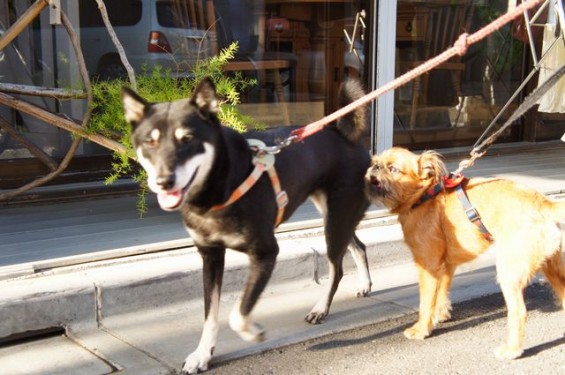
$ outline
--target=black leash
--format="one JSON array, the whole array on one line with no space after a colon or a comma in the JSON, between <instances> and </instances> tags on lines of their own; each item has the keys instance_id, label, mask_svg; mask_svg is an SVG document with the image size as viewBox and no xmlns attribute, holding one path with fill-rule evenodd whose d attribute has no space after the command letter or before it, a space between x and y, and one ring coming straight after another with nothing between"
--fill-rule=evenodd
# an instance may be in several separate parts
<instances>
[{"instance_id":1,"label":"black leash","mask_svg":"<svg viewBox=\"0 0 565 375\"><path fill-rule=\"evenodd\" d=\"M470 153L471 158L461 161L458 168L454 173L457 174L461 174L463 170L473 165L475 160L481 157L486 153L487 149L500 135L508 127L538 102L538 101L565 73L565 64L559 69L557 70L546 80L531 93L526 98L520 106L516 110L496 132L483 141L485 136L490 130L494 124L490 125L481 136L474 145L472 150Z\"/></svg>"},{"instance_id":2,"label":"black leash","mask_svg":"<svg viewBox=\"0 0 565 375\"><path fill-rule=\"evenodd\" d=\"M490 129L490 127L486 130L473 147L471 154L482 154L486 152L486 148L491 145L502 132L538 102L549 89L554 86L557 81L565 74L565 64L560 69L556 70L553 74L531 93L527 96L525 100L497 131L485 140L483 142L484 135L488 133Z\"/></svg>"}]
</instances>

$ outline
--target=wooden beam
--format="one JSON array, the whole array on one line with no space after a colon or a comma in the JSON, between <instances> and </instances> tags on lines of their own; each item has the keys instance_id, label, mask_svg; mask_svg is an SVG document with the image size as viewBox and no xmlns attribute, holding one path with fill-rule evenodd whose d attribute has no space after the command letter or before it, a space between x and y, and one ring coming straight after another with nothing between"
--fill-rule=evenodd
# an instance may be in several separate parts
<instances>
[{"instance_id":1,"label":"wooden beam","mask_svg":"<svg viewBox=\"0 0 565 375\"><path fill-rule=\"evenodd\" d=\"M47 154L41 149L31 142L15 129L4 119L0 117L0 129L4 130L8 134L17 142L29 150L30 153L36 157L52 171L57 170L57 163Z\"/></svg>"},{"instance_id":2,"label":"wooden beam","mask_svg":"<svg viewBox=\"0 0 565 375\"><path fill-rule=\"evenodd\" d=\"M0 50L2 50L18 36L37 16L48 4L48 0L37 0L34 4L27 9L22 15L9 29L5 31L0 39Z\"/></svg>"},{"instance_id":3,"label":"wooden beam","mask_svg":"<svg viewBox=\"0 0 565 375\"><path fill-rule=\"evenodd\" d=\"M95 133L91 133L87 131L75 122L59 116L40 107L0 92L0 103L28 114L50 124L70 132L81 137L85 138L106 148L119 153L126 154L131 158L135 160L135 155L128 153L127 149L120 143Z\"/></svg>"},{"instance_id":4,"label":"wooden beam","mask_svg":"<svg viewBox=\"0 0 565 375\"><path fill-rule=\"evenodd\" d=\"M27 85L6 83L0 83L0 92L33 96L47 97L51 98L64 100L65 99L87 99L87 94L82 90L77 90L54 88Z\"/></svg>"}]
</instances>

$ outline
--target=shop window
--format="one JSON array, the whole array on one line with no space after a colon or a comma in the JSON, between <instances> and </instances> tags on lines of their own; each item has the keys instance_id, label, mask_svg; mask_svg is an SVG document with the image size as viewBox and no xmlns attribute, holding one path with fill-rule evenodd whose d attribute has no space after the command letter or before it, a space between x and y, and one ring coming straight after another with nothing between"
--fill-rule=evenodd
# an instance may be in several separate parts
<instances>
[{"instance_id":1,"label":"shop window","mask_svg":"<svg viewBox=\"0 0 565 375\"><path fill-rule=\"evenodd\" d=\"M524 53L523 43L512 37L512 24L507 25L478 44L472 45L464 56L451 59L437 68L397 90L395 100L395 126L394 143L415 148L430 148L472 145L507 101L520 83ZM400 75L451 47L463 32L473 33L508 10L508 1L459 0L455 1L433 0L424 2L418 1L399 1L397 18L396 71ZM501 139L507 141L518 140L522 130L517 125ZM518 102L510 103L510 110L517 107Z\"/></svg>"}]
</instances>

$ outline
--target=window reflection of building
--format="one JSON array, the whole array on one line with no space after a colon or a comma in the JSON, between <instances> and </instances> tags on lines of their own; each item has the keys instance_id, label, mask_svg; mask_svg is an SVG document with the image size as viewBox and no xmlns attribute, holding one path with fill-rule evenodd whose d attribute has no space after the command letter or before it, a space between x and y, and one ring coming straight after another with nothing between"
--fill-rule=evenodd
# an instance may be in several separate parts
<instances>
[{"instance_id":1,"label":"window reflection of building","mask_svg":"<svg viewBox=\"0 0 565 375\"><path fill-rule=\"evenodd\" d=\"M498 32L470 48L465 56L454 58L402 88L396 94L395 110L396 118L394 143L419 148L446 147L457 145L472 144L480 135L521 80L520 69L524 51L521 43L511 37L511 25L507 25ZM452 46L459 35L465 32L474 32L507 10L508 1L458 0L437 0L429 1L399 1L397 17L397 73L401 74ZM508 141L517 139L520 131L516 125L504 138Z\"/></svg>"},{"instance_id":2,"label":"window reflection of building","mask_svg":"<svg viewBox=\"0 0 565 375\"><path fill-rule=\"evenodd\" d=\"M269 19L281 19L288 23L288 29L276 30L269 30L270 42L268 47L275 51L293 52L297 57L297 65L295 69L295 79L296 85L293 98L298 102L309 101L322 104L324 113L328 113L337 108L337 91L340 84L346 76L353 74L358 76L363 74L356 70L363 69L364 49L363 44L365 28L359 26L355 32L355 51L350 50L350 46L344 33L346 30L353 38L353 32L356 16L363 8L365 2L353 1L287 1L267 0L266 12Z\"/></svg>"}]
</instances>

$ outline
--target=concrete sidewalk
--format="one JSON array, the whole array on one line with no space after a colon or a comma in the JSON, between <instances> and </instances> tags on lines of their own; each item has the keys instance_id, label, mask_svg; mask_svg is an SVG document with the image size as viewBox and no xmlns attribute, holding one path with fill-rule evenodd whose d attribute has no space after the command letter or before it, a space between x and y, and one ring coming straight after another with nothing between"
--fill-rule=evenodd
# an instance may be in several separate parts
<instances>
[{"instance_id":1,"label":"concrete sidewalk","mask_svg":"<svg viewBox=\"0 0 565 375\"><path fill-rule=\"evenodd\" d=\"M106 374L119 371L126 374L169 374L179 370L184 359L196 347L200 337L203 315L201 284L201 260L193 247L163 253L65 268L26 277L1 281L0 314L0 338L27 332L31 339L9 342L0 347L0 367L5 374ZM221 330L211 368L218 362L346 329L417 312L418 302L417 276L408 250L402 242L402 235L398 224L376 219L363 222L357 235L367 244L374 290L368 298L355 298L357 282L354 264L350 256L346 256L345 274L325 324L311 325L303 321L324 288L313 280L319 274L319 284L325 284L327 264L323 255L325 244L319 232L309 230L279 237L281 250L275 272L254 313L254 319L267 329L267 341L255 345L243 341L227 326L227 318L243 284L247 270L247 258L229 250L220 311ZM491 257L485 257L463 267L455 279L452 296L456 302L498 291Z\"/></svg>"}]
</instances>

